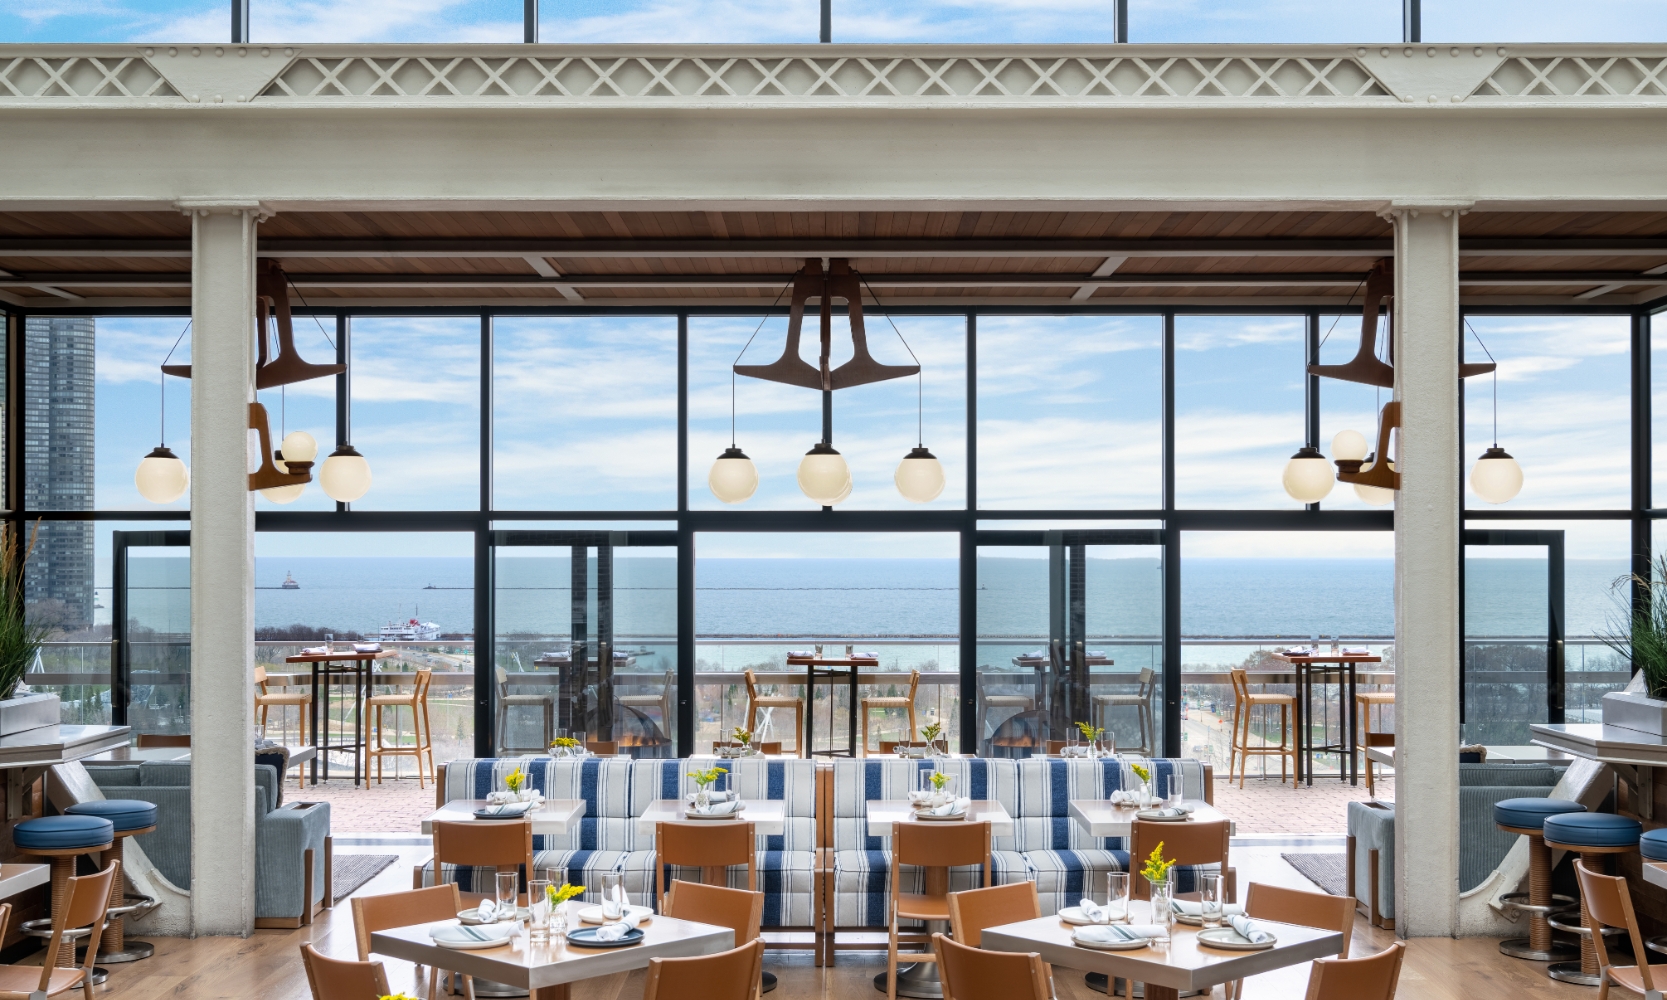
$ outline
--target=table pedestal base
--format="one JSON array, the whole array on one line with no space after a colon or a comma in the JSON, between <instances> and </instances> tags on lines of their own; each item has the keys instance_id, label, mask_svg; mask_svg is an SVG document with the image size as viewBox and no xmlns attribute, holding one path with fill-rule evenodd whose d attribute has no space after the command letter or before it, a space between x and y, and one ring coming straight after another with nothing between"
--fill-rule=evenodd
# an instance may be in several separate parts
<instances>
[{"instance_id":1,"label":"table pedestal base","mask_svg":"<svg viewBox=\"0 0 1667 1000\"><path fill-rule=\"evenodd\" d=\"M773 991L777 985L777 977L772 973L765 970L762 974L762 984L761 991L765 993Z\"/></svg>"},{"instance_id":2,"label":"table pedestal base","mask_svg":"<svg viewBox=\"0 0 1667 1000\"><path fill-rule=\"evenodd\" d=\"M1144 984L1134 984L1132 995L1130 991L1130 984L1119 977L1116 981L1117 997L1146 998L1150 1000L1167 1000L1167 998L1203 996L1204 992L1183 991L1177 992L1171 988L1159 986L1148 986ZM1104 994L1109 993L1107 975L1100 973L1086 973L1085 982L1089 989ZM1158 992L1148 992L1154 990Z\"/></svg>"},{"instance_id":3,"label":"table pedestal base","mask_svg":"<svg viewBox=\"0 0 1667 1000\"><path fill-rule=\"evenodd\" d=\"M920 998L924 1000L940 1000L944 995L935 962L922 962L900 967L897 976L897 995L901 997ZM874 977L875 988L882 993L887 992L887 973L883 972Z\"/></svg>"},{"instance_id":4,"label":"table pedestal base","mask_svg":"<svg viewBox=\"0 0 1667 1000\"><path fill-rule=\"evenodd\" d=\"M475 978L473 985L474 992L477 997L510 998L529 997L529 992L526 988ZM461 985L457 990L461 994Z\"/></svg>"}]
</instances>

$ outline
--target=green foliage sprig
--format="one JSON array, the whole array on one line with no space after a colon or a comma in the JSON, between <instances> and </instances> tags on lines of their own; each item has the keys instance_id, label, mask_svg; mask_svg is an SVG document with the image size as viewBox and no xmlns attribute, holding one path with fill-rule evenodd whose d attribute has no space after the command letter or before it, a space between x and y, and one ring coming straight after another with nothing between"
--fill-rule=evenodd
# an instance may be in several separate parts
<instances>
[{"instance_id":1,"label":"green foliage sprig","mask_svg":"<svg viewBox=\"0 0 1667 1000\"><path fill-rule=\"evenodd\" d=\"M933 722L922 728L921 733L927 742L935 742L942 735L942 727L940 723Z\"/></svg>"},{"instance_id":2,"label":"green foliage sprig","mask_svg":"<svg viewBox=\"0 0 1667 1000\"><path fill-rule=\"evenodd\" d=\"M1078 721L1074 724L1085 740L1093 741L1101 737L1105 731L1103 727L1095 727L1091 723Z\"/></svg>"},{"instance_id":3,"label":"green foliage sprig","mask_svg":"<svg viewBox=\"0 0 1667 1000\"><path fill-rule=\"evenodd\" d=\"M1176 861L1166 861L1162 856L1164 843L1160 842L1153 850L1142 866L1142 875L1150 882L1166 882L1171 868L1175 865Z\"/></svg>"},{"instance_id":4,"label":"green foliage sprig","mask_svg":"<svg viewBox=\"0 0 1667 1000\"><path fill-rule=\"evenodd\" d=\"M574 885L564 882L560 887L550 883L546 890L547 897L552 905L559 905L586 892L586 887L582 885Z\"/></svg>"},{"instance_id":5,"label":"green foliage sprig","mask_svg":"<svg viewBox=\"0 0 1667 1000\"><path fill-rule=\"evenodd\" d=\"M31 555L38 536L39 524L37 520L26 547L20 544L20 527L10 524L0 530L0 699L8 699L13 696L25 673L33 663L43 642L52 631L50 626L32 620L27 612L25 599L24 566Z\"/></svg>"},{"instance_id":6,"label":"green foliage sprig","mask_svg":"<svg viewBox=\"0 0 1667 1000\"><path fill-rule=\"evenodd\" d=\"M749 745L752 738L752 732L736 726L732 731L732 736L735 741L743 745Z\"/></svg>"},{"instance_id":7,"label":"green foliage sprig","mask_svg":"<svg viewBox=\"0 0 1667 1000\"><path fill-rule=\"evenodd\" d=\"M1611 599L1615 607L1609 618L1607 630L1599 633L1600 641L1628 660L1644 675L1646 693L1653 697L1667 697L1667 553L1656 556L1649 579L1636 574L1618 578L1611 586ZM1635 608L1632 598L1633 587L1643 590L1644 601Z\"/></svg>"}]
</instances>

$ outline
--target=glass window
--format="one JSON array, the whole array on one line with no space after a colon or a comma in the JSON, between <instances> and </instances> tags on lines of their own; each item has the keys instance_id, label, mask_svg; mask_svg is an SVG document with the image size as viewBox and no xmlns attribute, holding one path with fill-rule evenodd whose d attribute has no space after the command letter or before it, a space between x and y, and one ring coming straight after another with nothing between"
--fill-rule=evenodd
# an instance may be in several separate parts
<instances>
[{"instance_id":1,"label":"glass window","mask_svg":"<svg viewBox=\"0 0 1667 1000\"><path fill-rule=\"evenodd\" d=\"M1161 506L1162 317L1106 317L979 316L978 323L978 503L981 508L1076 509L1093 508L1156 508Z\"/></svg>"},{"instance_id":2,"label":"glass window","mask_svg":"<svg viewBox=\"0 0 1667 1000\"><path fill-rule=\"evenodd\" d=\"M1630 505L1630 318L1623 316L1468 316L1464 360L1487 361L1474 330L1499 364L1497 383L1498 431L1494 431L1494 375L1466 378L1464 388L1466 502L1472 509L1490 506L1469 488L1469 476L1481 454L1495 441L1518 461L1524 476L1522 491L1509 505L1518 508L1624 508Z\"/></svg>"},{"instance_id":3,"label":"glass window","mask_svg":"<svg viewBox=\"0 0 1667 1000\"><path fill-rule=\"evenodd\" d=\"M1286 494L1280 482L1284 465L1305 442L1305 319L1286 316L1176 316L1175 365L1176 477L1177 506L1197 508L1289 508L1301 505Z\"/></svg>"},{"instance_id":4,"label":"glass window","mask_svg":"<svg viewBox=\"0 0 1667 1000\"><path fill-rule=\"evenodd\" d=\"M368 461L374 478L368 491L353 505L362 510L477 510L480 505L479 480L480 321L478 317L353 317L351 329L351 442Z\"/></svg>"},{"instance_id":5,"label":"glass window","mask_svg":"<svg viewBox=\"0 0 1667 1000\"><path fill-rule=\"evenodd\" d=\"M896 316L897 326L922 366L922 378L904 377L835 391L833 406L833 444L849 464L853 491L839 509L917 509L900 495L893 479L899 462L922 440L946 472L942 495L923 507L952 508L965 505L965 321L963 317ZM755 329L760 329L741 363L768 364L781 356L788 321L778 315L759 326L759 319L690 317L690 333L690 506L706 510L724 508L707 485L713 461L731 444L731 366ZM735 376L735 443L753 460L760 479L756 494L734 509L818 509L797 487L799 461L822 436L822 394L816 390L748 377ZM912 365L910 355L882 314L865 315L870 353L881 364ZM850 329L842 315L835 314L831 366L836 368L851 357ZM801 339L801 355L813 368L819 364L820 344L812 311Z\"/></svg>"},{"instance_id":6,"label":"glass window","mask_svg":"<svg viewBox=\"0 0 1667 1000\"><path fill-rule=\"evenodd\" d=\"M677 318L663 317L499 317L494 319L493 447L494 506L506 510L671 510L677 507Z\"/></svg>"}]
</instances>

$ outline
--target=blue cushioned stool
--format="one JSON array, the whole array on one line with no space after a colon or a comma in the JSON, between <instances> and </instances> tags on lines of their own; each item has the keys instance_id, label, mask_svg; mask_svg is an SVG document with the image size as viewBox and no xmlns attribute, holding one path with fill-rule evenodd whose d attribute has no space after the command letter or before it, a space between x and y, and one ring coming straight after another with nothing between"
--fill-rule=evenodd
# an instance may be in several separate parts
<instances>
[{"instance_id":1,"label":"blue cushioned stool","mask_svg":"<svg viewBox=\"0 0 1667 1000\"><path fill-rule=\"evenodd\" d=\"M1639 848L1644 861L1667 862L1667 829L1657 829L1644 832L1641 836Z\"/></svg>"},{"instance_id":2,"label":"blue cushioned stool","mask_svg":"<svg viewBox=\"0 0 1667 1000\"><path fill-rule=\"evenodd\" d=\"M1544 843L1550 848L1577 852L1589 871L1607 874L1611 871L1607 861L1610 855L1638 850L1643 826L1636 820L1615 814L1571 812L1549 816L1543 822ZM1584 985L1598 986L1603 983L1591 938L1592 924L1584 897L1580 901L1580 925L1576 927L1552 918L1549 922L1552 928L1581 934L1580 961L1552 964L1547 971L1553 979ZM1618 933L1625 933L1623 928L1611 928Z\"/></svg>"},{"instance_id":3,"label":"blue cushioned stool","mask_svg":"<svg viewBox=\"0 0 1667 1000\"><path fill-rule=\"evenodd\" d=\"M68 903L70 888L69 881L75 872L75 860L80 854L100 853L111 850L116 832L110 820L95 816L62 815L37 818L21 822L13 828L14 845L22 852L50 858L52 911L55 918ZM75 948L59 948L57 963L59 967L70 968L75 966ZM29 933L28 924L45 923L48 937L51 924L49 920L27 922L23 929Z\"/></svg>"},{"instance_id":4,"label":"blue cushioned stool","mask_svg":"<svg viewBox=\"0 0 1667 1000\"><path fill-rule=\"evenodd\" d=\"M100 940L99 963L124 963L151 957L155 946L145 941L127 941L124 936L124 917L137 911L154 909L158 901L146 895L127 894L122 876L124 871L123 840L128 837L153 832L157 821L157 806L152 802L141 800L108 799L78 803L67 808L66 814L74 816L94 816L109 820L113 825L115 838L110 849L104 853L103 864L117 863L117 872L112 884L108 911L108 926Z\"/></svg>"},{"instance_id":5,"label":"blue cushioned stool","mask_svg":"<svg viewBox=\"0 0 1667 1000\"><path fill-rule=\"evenodd\" d=\"M1543 834L1544 822L1551 816L1586 812L1585 807L1576 802L1552 798L1530 797L1501 800L1493 806L1496 825L1503 830L1529 837L1529 891L1501 896L1502 908L1529 914L1529 937L1507 939L1500 942L1500 951L1505 955L1533 961L1566 962L1579 957L1578 947L1553 938L1549 918L1575 906L1578 900L1551 892L1551 850L1546 846Z\"/></svg>"}]
</instances>

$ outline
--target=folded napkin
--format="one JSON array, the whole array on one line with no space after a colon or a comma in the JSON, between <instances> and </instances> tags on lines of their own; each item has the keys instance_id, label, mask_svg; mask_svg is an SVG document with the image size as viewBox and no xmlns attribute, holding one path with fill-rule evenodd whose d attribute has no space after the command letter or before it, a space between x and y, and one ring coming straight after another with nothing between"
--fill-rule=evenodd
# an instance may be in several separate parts
<instances>
[{"instance_id":1,"label":"folded napkin","mask_svg":"<svg viewBox=\"0 0 1667 1000\"><path fill-rule=\"evenodd\" d=\"M1093 944L1111 944L1146 939L1160 939L1169 936L1166 928L1151 924L1140 925L1120 924L1096 924L1076 927L1073 932L1073 938L1081 942Z\"/></svg>"},{"instance_id":2,"label":"folded napkin","mask_svg":"<svg viewBox=\"0 0 1667 1000\"><path fill-rule=\"evenodd\" d=\"M1121 790L1114 790L1109 797L1109 801L1115 805L1130 805L1137 804L1140 798L1139 794L1133 791Z\"/></svg>"},{"instance_id":3,"label":"folded napkin","mask_svg":"<svg viewBox=\"0 0 1667 1000\"><path fill-rule=\"evenodd\" d=\"M1042 649L1038 649L1027 653L1021 654L1020 659L1041 659L1047 656L1046 650Z\"/></svg>"},{"instance_id":4,"label":"folded napkin","mask_svg":"<svg viewBox=\"0 0 1667 1000\"><path fill-rule=\"evenodd\" d=\"M1196 917L1202 918L1202 902L1193 900L1171 899L1172 912L1180 916ZM1227 917L1243 914L1244 910L1242 905L1234 903L1229 903L1223 905L1223 914Z\"/></svg>"},{"instance_id":5,"label":"folded napkin","mask_svg":"<svg viewBox=\"0 0 1667 1000\"><path fill-rule=\"evenodd\" d=\"M852 658L871 659L878 660L880 654L878 651L856 652Z\"/></svg>"},{"instance_id":6,"label":"folded napkin","mask_svg":"<svg viewBox=\"0 0 1667 1000\"><path fill-rule=\"evenodd\" d=\"M1112 919L1124 917L1126 913L1124 905L1111 905L1101 906L1086 897L1079 899L1078 906L1085 918L1096 924L1105 924L1110 923Z\"/></svg>"},{"instance_id":7,"label":"folded napkin","mask_svg":"<svg viewBox=\"0 0 1667 1000\"><path fill-rule=\"evenodd\" d=\"M1272 942L1277 939L1272 932L1262 929L1247 916L1241 913L1229 918L1229 923L1236 932L1251 942L1259 944Z\"/></svg>"},{"instance_id":8,"label":"folded napkin","mask_svg":"<svg viewBox=\"0 0 1667 1000\"><path fill-rule=\"evenodd\" d=\"M302 655L315 655L327 653L327 647L319 646L317 647L305 647L300 650Z\"/></svg>"},{"instance_id":9,"label":"folded napkin","mask_svg":"<svg viewBox=\"0 0 1667 1000\"><path fill-rule=\"evenodd\" d=\"M1366 647L1348 647L1344 646L1341 651L1346 655L1357 656L1362 656L1369 655L1369 649Z\"/></svg>"},{"instance_id":10,"label":"folded napkin","mask_svg":"<svg viewBox=\"0 0 1667 1000\"><path fill-rule=\"evenodd\" d=\"M733 790L708 790L708 801L714 803L732 801L738 799L738 793Z\"/></svg>"},{"instance_id":11,"label":"folded napkin","mask_svg":"<svg viewBox=\"0 0 1667 1000\"><path fill-rule=\"evenodd\" d=\"M695 814L705 816L717 816L733 814L741 810L742 804L737 799L728 801L714 802L703 808L691 805L688 811Z\"/></svg>"},{"instance_id":12,"label":"folded napkin","mask_svg":"<svg viewBox=\"0 0 1667 1000\"><path fill-rule=\"evenodd\" d=\"M355 643L353 649L357 652L363 653L374 652L378 652L382 650L380 643Z\"/></svg>"},{"instance_id":13,"label":"folded napkin","mask_svg":"<svg viewBox=\"0 0 1667 1000\"><path fill-rule=\"evenodd\" d=\"M1087 650L1085 655L1089 657L1100 658L1105 658L1106 654L1104 650Z\"/></svg>"},{"instance_id":14,"label":"folded napkin","mask_svg":"<svg viewBox=\"0 0 1667 1000\"><path fill-rule=\"evenodd\" d=\"M627 908L619 921L602 925L595 934L596 939L600 941L613 941L621 939L630 930L637 928L644 915L640 912Z\"/></svg>"},{"instance_id":15,"label":"folded napkin","mask_svg":"<svg viewBox=\"0 0 1667 1000\"><path fill-rule=\"evenodd\" d=\"M935 816L950 816L964 814L970 806L971 799L967 797L957 797L938 805L932 806L917 804L915 811Z\"/></svg>"},{"instance_id":16,"label":"folded napkin","mask_svg":"<svg viewBox=\"0 0 1667 1000\"><path fill-rule=\"evenodd\" d=\"M490 923L496 920L498 911L497 904L494 900L487 899L480 903L477 911L478 917L481 921Z\"/></svg>"},{"instance_id":17,"label":"folded napkin","mask_svg":"<svg viewBox=\"0 0 1667 1000\"><path fill-rule=\"evenodd\" d=\"M785 654L789 657L800 658L808 658L813 657L817 654L812 650L790 650Z\"/></svg>"},{"instance_id":18,"label":"folded napkin","mask_svg":"<svg viewBox=\"0 0 1667 1000\"><path fill-rule=\"evenodd\" d=\"M482 926L462 924L443 924L432 928L429 933L431 937L437 944L453 946L475 942L487 942L508 943L517 931L514 924L501 924Z\"/></svg>"},{"instance_id":19,"label":"folded napkin","mask_svg":"<svg viewBox=\"0 0 1667 1000\"><path fill-rule=\"evenodd\" d=\"M513 817L523 815L533 807L534 803L530 802L511 802L489 805L474 812L477 817Z\"/></svg>"},{"instance_id":20,"label":"folded napkin","mask_svg":"<svg viewBox=\"0 0 1667 1000\"><path fill-rule=\"evenodd\" d=\"M1158 818L1176 818L1190 814L1194 808L1184 806L1182 807L1165 807L1152 809L1142 811L1149 815Z\"/></svg>"}]
</instances>

